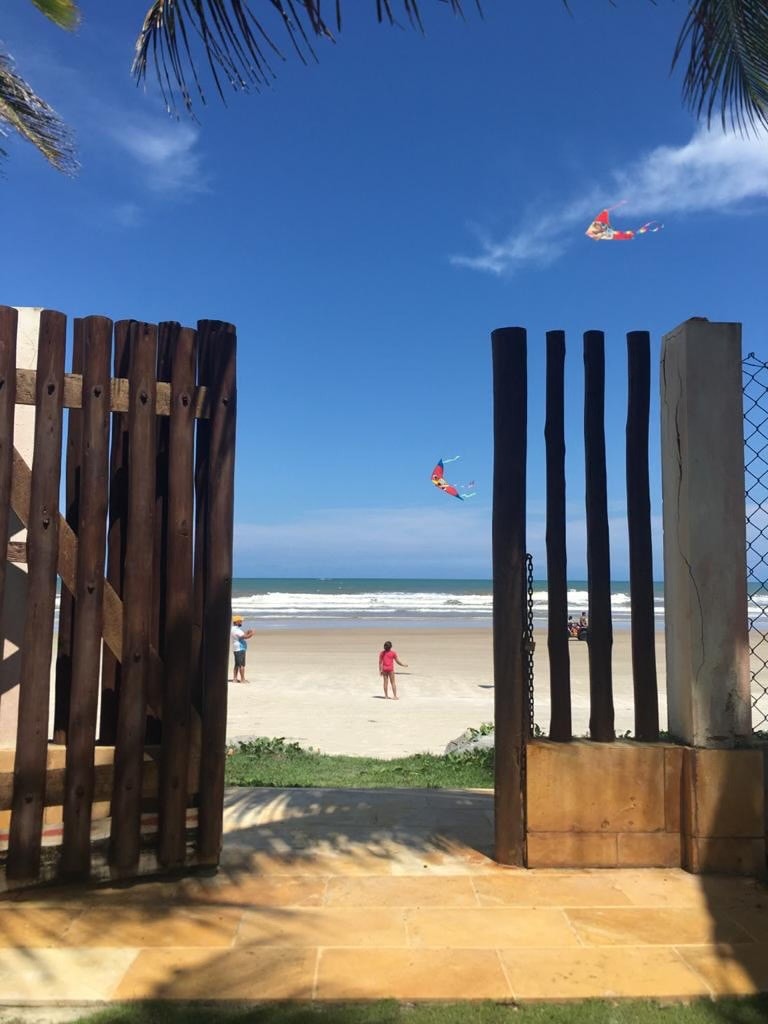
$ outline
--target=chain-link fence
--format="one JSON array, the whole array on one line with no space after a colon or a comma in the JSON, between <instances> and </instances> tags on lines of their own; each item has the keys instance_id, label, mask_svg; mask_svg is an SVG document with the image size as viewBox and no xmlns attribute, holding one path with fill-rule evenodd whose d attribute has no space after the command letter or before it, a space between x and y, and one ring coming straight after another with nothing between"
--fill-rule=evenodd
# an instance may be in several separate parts
<instances>
[{"instance_id":1,"label":"chain-link fence","mask_svg":"<svg viewBox=\"0 0 768 1024\"><path fill-rule=\"evenodd\" d=\"M768 364L751 353L743 360L746 520L748 605L750 646L750 659L753 732L764 731L768 726Z\"/></svg>"}]
</instances>

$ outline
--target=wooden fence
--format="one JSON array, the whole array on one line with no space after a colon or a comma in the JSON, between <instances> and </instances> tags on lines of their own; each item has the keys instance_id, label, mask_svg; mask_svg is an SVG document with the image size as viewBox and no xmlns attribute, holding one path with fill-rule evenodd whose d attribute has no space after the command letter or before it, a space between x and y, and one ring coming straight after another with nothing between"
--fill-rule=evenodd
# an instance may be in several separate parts
<instances>
[{"instance_id":1,"label":"wooden fence","mask_svg":"<svg viewBox=\"0 0 768 1024\"><path fill-rule=\"evenodd\" d=\"M41 312L36 371L16 367L17 312L0 306L0 538L26 527L26 541L8 543L7 559L0 559L0 638L9 646L2 601L9 563L26 563L27 571L12 598L24 600L23 631L18 640L18 717L15 751L0 751L0 860L8 885L50 878L127 877L145 870L217 863L221 846L232 563L236 335L231 324L201 320L195 330L173 323L113 322L98 315L73 321L71 373L64 373L68 323L63 313ZM21 405L35 406L34 449L30 467L14 447L14 412ZM64 409L68 409L64 475L64 511L59 513ZM51 677L54 641L57 645L53 695Z\"/></svg>"},{"instance_id":2,"label":"wooden fence","mask_svg":"<svg viewBox=\"0 0 768 1024\"><path fill-rule=\"evenodd\" d=\"M503 863L523 865L525 853L525 745L531 731L526 710L525 642L526 466L528 443L527 400L527 331L521 327L493 331L494 425L493 575L494 579L494 653L496 745L496 858ZM659 739L659 713L656 669L648 448L650 391L650 340L647 331L627 334L628 400L626 427L626 467L635 738L653 742ZM584 440L589 629L588 650L590 706L589 738L600 743L615 740L611 655L613 640L604 412L605 398L604 333L590 330L583 337L584 385ZM548 646L551 704L549 739L566 743L572 739L571 688L567 629L566 500L564 401L565 335L561 330L546 334L546 555L548 587Z\"/></svg>"}]
</instances>

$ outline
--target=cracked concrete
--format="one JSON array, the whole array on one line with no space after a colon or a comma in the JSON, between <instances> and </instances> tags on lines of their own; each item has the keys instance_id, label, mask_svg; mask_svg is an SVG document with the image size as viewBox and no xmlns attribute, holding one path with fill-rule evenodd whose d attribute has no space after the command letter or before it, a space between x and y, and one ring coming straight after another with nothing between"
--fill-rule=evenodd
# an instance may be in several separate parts
<instances>
[{"instance_id":1,"label":"cracked concrete","mask_svg":"<svg viewBox=\"0 0 768 1024\"><path fill-rule=\"evenodd\" d=\"M750 735L749 656L746 607L743 431L740 324L714 323L698 318L687 321L663 339L661 366L661 414L664 533L665 609L667 632L667 682L670 732L695 746L721 745L729 746Z\"/></svg>"}]
</instances>

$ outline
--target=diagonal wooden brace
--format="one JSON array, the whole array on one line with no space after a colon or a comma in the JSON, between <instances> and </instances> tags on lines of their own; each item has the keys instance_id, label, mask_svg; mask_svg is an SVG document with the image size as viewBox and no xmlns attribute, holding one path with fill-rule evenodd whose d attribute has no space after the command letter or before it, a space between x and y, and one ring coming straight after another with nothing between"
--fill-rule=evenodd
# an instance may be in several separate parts
<instances>
[{"instance_id":1,"label":"diagonal wooden brace","mask_svg":"<svg viewBox=\"0 0 768 1024\"><path fill-rule=\"evenodd\" d=\"M122 656L122 602L110 584L105 581L103 604L103 639L118 661ZM77 537L63 516L59 513L59 550L57 570L63 584L74 598L76 589ZM14 446L11 500L11 507L24 526L28 526L30 515L31 469Z\"/></svg>"},{"instance_id":2,"label":"diagonal wooden brace","mask_svg":"<svg viewBox=\"0 0 768 1024\"><path fill-rule=\"evenodd\" d=\"M118 661L122 662L123 602L111 585L105 578L103 597L103 617L102 634L105 643ZM76 597L77 536L63 516L59 513L59 548L57 570L63 584L72 596ZM11 498L11 507L22 524L27 528L30 517L31 469L14 446ZM159 718L162 704L161 700L163 664L156 649L150 645L150 662L148 704Z\"/></svg>"}]
</instances>

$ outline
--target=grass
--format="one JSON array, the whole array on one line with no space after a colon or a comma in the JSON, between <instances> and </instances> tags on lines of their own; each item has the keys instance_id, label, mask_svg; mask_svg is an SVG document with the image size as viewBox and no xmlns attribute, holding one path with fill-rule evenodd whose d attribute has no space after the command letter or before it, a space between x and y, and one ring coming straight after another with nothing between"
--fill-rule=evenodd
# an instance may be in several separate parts
<instances>
[{"instance_id":1,"label":"grass","mask_svg":"<svg viewBox=\"0 0 768 1024\"><path fill-rule=\"evenodd\" d=\"M79 1019L75 1024L763 1024L768 1018L768 995L742 999L702 1000L683 1005L648 1001L591 1001L539 1004L456 1003L420 1004L385 1001L362 1004L318 1004L284 1003L248 1007L236 1004L203 1005L191 1003L135 1003L116 1006Z\"/></svg>"},{"instance_id":2,"label":"grass","mask_svg":"<svg viewBox=\"0 0 768 1024\"><path fill-rule=\"evenodd\" d=\"M312 787L321 788L491 788L493 784L493 750L480 750L467 753L442 755L420 754L388 760L373 758L325 755L311 749L306 750L281 738L259 738L230 749L226 764L226 783L237 786Z\"/></svg>"}]
</instances>

